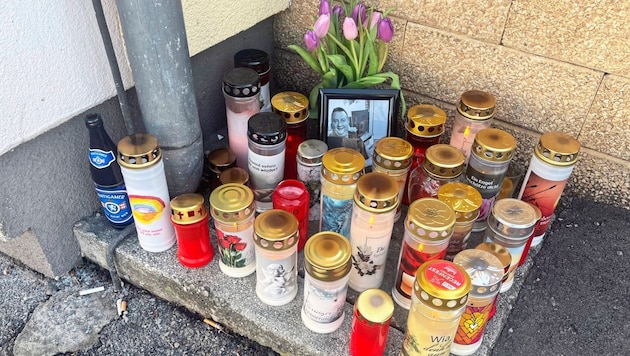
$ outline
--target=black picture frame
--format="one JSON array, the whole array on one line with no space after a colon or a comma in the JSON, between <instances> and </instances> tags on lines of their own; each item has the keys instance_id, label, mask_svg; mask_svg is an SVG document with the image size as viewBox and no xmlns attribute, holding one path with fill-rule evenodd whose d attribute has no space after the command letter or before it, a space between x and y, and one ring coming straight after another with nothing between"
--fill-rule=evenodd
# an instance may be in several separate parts
<instances>
[{"instance_id":1,"label":"black picture frame","mask_svg":"<svg viewBox=\"0 0 630 356\"><path fill-rule=\"evenodd\" d=\"M320 139L328 144L329 149L339 147L347 147L355 149L363 154L366 159L365 172L371 171L374 146L379 139L389 136L396 132L396 121L398 110L398 103L400 91L396 89L342 89L320 88L319 93L319 108L318 115L320 119ZM333 114L340 107L345 113ZM333 121L338 124L333 128ZM343 130L347 121L348 127Z\"/></svg>"}]
</instances>

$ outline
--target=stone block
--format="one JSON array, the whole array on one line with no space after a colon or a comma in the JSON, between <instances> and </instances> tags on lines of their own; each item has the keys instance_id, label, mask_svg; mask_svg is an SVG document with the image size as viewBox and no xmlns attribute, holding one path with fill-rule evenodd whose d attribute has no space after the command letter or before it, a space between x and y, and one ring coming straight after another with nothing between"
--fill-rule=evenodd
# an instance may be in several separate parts
<instances>
[{"instance_id":1,"label":"stone block","mask_svg":"<svg viewBox=\"0 0 630 356\"><path fill-rule=\"evenodd\" d=\"M630 150L627 149L630 145L630 122L627 117L630 117L630 79L614 75L606 75L602 82L586 117L585 123L580 132L578 139L583 146L627 161L630 160Z\"/></svg>"},{"instance_id":2,"label":"stone block","mask_svg":"<svg viewBox=\"0 0 630 356\"><path fill-rule=\"evenodd\" d=\"M287 46L293 44L304 48L304 42L303 38L306 31L312 28L318 15L319 5L319 0L301 0L297 1L292 1L290 7L286 10L281 12L274 16L274 46L286 49Z\"/></svg>"},{"instance_id":3,"label":"stone block","mask_svg":"<svg viewBox=\"0 0 630 356\"><path fill-rule=\"evenodd\" d=\"M580 155L566 189L570 194L586 198L587 200L606 203L627 209L630 209L630 162L614 158L589 149L582 149ZM608 145L611 140L605 141Z\"/></svg>"},{"instance_id":4,"label":"stone block","mask_svg":"<svg viewBox=\"0 0 630 356\"><path fill-rule=\"evenodd\" d=\"M486 90L497 98L497 119L538 132L561 131L576 136L585 120L585 106L590 105L604 73L536 56L497 45L494 45L409 22L406 29L401 68L403 88L452 104L456 104L462 92L472 89Z\"/></svg>"},{"instance_id":5,"label":"stone block","mask_svg":"<svg viewBox=\"0 0 630 356\"><path fill-rule=\"evenodd\" d=\"M625 76L630 75L630 48L627 41L630 36L630 24L627 20L630 16L630 3L625 1L607 2L544 0L530 0L526 1L514 1L510 10L502 42L505 46L579 65Z\"/></svg>"}]
</instances>

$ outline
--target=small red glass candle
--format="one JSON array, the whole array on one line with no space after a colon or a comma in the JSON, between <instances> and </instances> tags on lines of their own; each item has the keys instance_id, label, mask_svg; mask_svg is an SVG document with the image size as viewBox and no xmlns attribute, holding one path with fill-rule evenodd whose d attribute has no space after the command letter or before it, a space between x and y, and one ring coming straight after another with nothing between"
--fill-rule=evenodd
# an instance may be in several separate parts
<instances>
[{"instance_id":1,"label":"small red glass candle","mask_svg":"<svg viewBox=\"0 0 630 356\"><path fill-rule=\"evenodd\" d=\"M408 119L405 124L406 128L406 134L405 138L413 147L413 155L403 195L403 204L410 204L407 189L409 182L409 175L416 167L421 166L424 160L426 149L431 146L439 143L444 131L444 125L446 121L446 113L441 109L433 105L425 104L412 106L408 112Z\"/></svg>"},{"instance_id":2,"label":"small red glass candle","mask_svg":"<svg viewBox=\"0 0 630 356\"><path fill-rule=\"evenodd\" d=\"M284 179L297 179L297 162L296 158L298 151L298 146L306 140L307 132L307 123L309 102L306 96L296 92L287 91L276 94L271 100L273 111L283 117L287 125L287 136L285 156Z\"/></svg>"},{"instance_id":3,"label":"small red glass candle","mask_svg":"<svg viewBox=\"0 0 630 356\"><path fill-rule=\"evenodd\" d=\"M281 181L273 192L272 197L273 209L280 209L292 213L297 219L299 224L298 227L299 238L298 245L298 251L301 251L306 243L308 236L308 226L309 194L304 184L298 180L292 179Z\"/></svg>"},{"instance_id":4,"label":"small red glass candle","mask_svg":"<svg viewBox=\"0 0 630 356\"><path fill-rule=\"evenodd\" d=\"M208 211L205 205L203 196L195 193L188 193L177 196L170 202L171 208L171 221L175 229L178 246L177 255L181 264L185 266L194 268L203 266L209 263L212 259L214 255L214 250L210 242L210 237L208 223Z\"/></svg>"},{"instance_id":5,"label":"small red glass candle","mask_svg":"<svg viewBox=\"0 0 630 356\"><path fill-rule=\"evenodd\" d=\"M378 356L383 355L386 345L391 317L394 311L394 303L390 296L385 292L379 289L367 289L359 295L354 305L350 339L350 355L355 356Z\"/></svg>"},{"instance_id":6,"label":"small red glass candle","mask_svg":"<svg viewBox=\"0 0 630 356\"><path fill-rule=\"evenodd\" d=\"M525 262L527 258L528 254L530 248L536 233L536 228L529 238L526 244L518 264L518 266L522 266ZM536 212L536 217L537 217L536 221L537 227L542 217L542 212L535 204L531 203L529 203L534 209Z\"/></svg>"}]
</instances>

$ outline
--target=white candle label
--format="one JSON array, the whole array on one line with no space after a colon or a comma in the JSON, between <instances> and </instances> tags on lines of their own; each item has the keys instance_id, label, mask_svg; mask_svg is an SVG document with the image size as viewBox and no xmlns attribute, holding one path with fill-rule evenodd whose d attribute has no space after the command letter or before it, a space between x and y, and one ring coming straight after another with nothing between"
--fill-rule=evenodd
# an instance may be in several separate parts
<instances>
[{"instance_id":1,"label":"white candle label","mask_svg":"<svg viewBox=\"0 0 630 356\"><path fill-rule=\"evenodd\" d=\"M469 166L466 173L466 179L468 183L479 191L482 197L482 203L477 221L485 221L489 215L497 195L499 194L504 175L496 175L483 174L471 166Z\"/></svg>"},{"instance_id":2,"label":"white candle label","mask_svg":"<svg viewBox=\"0 0 630 356\"><path fill-rule=\"evenodd\" d=\"M347 289L345 285L335 289L320 289L311 284L309 278L305 278L304 297L303 311L309 318L318 323L331 323L339 319L343 314L343 309L345 304Z\"/></svg>"},{"instance_id":3,"label":"white candle label","mask_svg":"<svg viewBox=\"0 0 630 356\"><path fill-rule=\"evenodd\" d=\"M290 295L297 287L297 274L296 263L297 255L294 254L287 258L276 260L271 260L258 253L256 261L257 292L270 300L280 300Z\"/></svg>"},{"instance_id":4,"label":"white candle label","mask_svg":"<svg viewBox=\"0 0 630 356\"><path fill-rule=\"evenodd\" d=\"M284 149L280 152L272 156L266 156L258 154L249 150L248 157L248 165L250 177L251 187L257 202L271 202L273 191L279 182L282 181L284 172L284 159L285 151Z\"/></svg>"},{"instance_id":5,"label":"white candle label","mask_svg":"<svg viewBox=\"0 0 630 356\"><path fill-rule=\"evenodd\" d=\"M243 268L248 266L255 262L254 245L253 239L254 229L253 224L250 224L250 227L242 231L236 232L224 232L218 228L216 229L217 237L217 241L221 262L226 266L233 268Z\"/></svg>"},{"instance_id":6,"label":"white candle label","mask_svg":"<svg viewBox=\"0 0 630 356\"><path fill-rule=\"evenodd\" d=\"M297 166L297 175L299 180L304 184L308 191L309 195L309 221L319 220L320 208L319 204L321 193L321 165L315 166L306 166L298 163Z\"/></svg>"},{"instance_id":7,"label":"white candle label","mask_svg":"<svg viewBox=\"0 0 630 356\"><path fill-rule=\"evenodd\" d=\"M534 236L543 236L548 226L555 209L568 180L568 178L561 181L551 181L541 177L532 171L528 178L520 200L536 205L541 211L542 217L535 229Z\"/></svg>"},{"instance_id":8,"label":"white candle label","mask_svg":"<svg viewBox=\"0 0 630 356\"><path fill-rule=\"evenodd\" d=\"M129 195L129 199L133 216L136 223L136 227L140 238L152 238L151 245L158 242L152 239L159 237L168 238L174 234L174 229L168 216L164 214L166 203L159 197L149 196ZM167 235L162 235L164 233Z\"/></svg>"},{"instance_id":9,"label":"white candle label","mask_svg":"<svg viewBox=\"0 0 630 356\"><path fill-rule=\"evenodd\" d=\"M384 274L384 267L387 256L388 247L390 239L386 237L363 237L365 232L358 228L357 235L361 235L351 240L352 244L352 262L353 268L350 277L350 284L354 290L358 289L377 288L381 285ZM359 240L364 243L357 244Z\"/></svg>"}]
</instances>

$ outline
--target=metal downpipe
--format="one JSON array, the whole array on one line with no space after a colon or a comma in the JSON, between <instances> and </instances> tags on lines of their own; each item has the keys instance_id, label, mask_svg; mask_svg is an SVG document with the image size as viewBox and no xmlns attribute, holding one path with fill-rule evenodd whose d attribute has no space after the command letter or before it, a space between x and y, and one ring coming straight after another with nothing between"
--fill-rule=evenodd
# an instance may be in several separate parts
<instances>
[{"instance_id":1,"label":"metal downpipe","mask_svg":"<svg viewBox=\"0 0 630 356\"><path fill-rule=\"evenodd\" d=\"M136 88L142 119L148 133L156 137L163 154L165 169L169 192L171 197L196 190L200 182L203 166L203 149L202 134L199 120L187 40L181 3L179 0L151 1L116 0L124 38Z\"/></svg>"}]
</instances>

